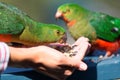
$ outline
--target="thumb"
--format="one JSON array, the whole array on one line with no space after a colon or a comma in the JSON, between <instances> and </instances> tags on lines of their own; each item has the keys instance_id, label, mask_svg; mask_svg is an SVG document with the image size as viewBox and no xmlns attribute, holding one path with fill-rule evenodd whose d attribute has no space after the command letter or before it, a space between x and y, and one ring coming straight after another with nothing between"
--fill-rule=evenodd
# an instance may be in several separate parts
<instances>
[{"instance_id":1,"label":"thumb","mask_svg":"<svg viewBox=\"0 0 120 80\"><path fill-rule=\"evenodd\" d=\"M82 60L84 57L89 46L89 43L88 42L84 42L83 41L84 45L80 45L75 48L75 51L77 51L77 54L74 56L70 57L66 57L65 65L66 63L66 65L70 65L70 66L75 68L79 70L82 70L83 71L87 69L87 66Z\"/></svg>"},{"instance_id":2,"label":"thumb","mask_svg":"<svg viewBox=\"0 0 120 80\"><path fill-rule=\"evenodd\" d=\"M88 67L87 64L81 61L77 66L76 64L76 68L81 71L83 71L87 70Z\"/></svg>"},{"instance_id":3,"label":"thumb","mask_svg":"<svg viewBox=\"0 0 120 80\"><path fill-rule=\"evenodd\" d=\"M70 75L75 71L75 69L82 71L88 70L86 69L88 68L87 64L82 61L77 60L79 61L75 61L71 59L68 59L70 60L65 63L65 64L67 68L68 69L66 69L64 74L69 76Z\"/></svg>"},{"instance_id":4,"label":"thumb","mask_svg":"<svg viewBox=\"0 0 120 80\"><path fill-rule=\"evenodd\" d=\"M87 64L80 60L77 60L77 61L74 59L68 59L70 60L66 62L66 66L67 65L73 68L78 70L83 71L87 70L88 67Z\"/></svg>"},{"instance_id":5,"label":"thumb","mask_svg":"<svg viewBox=\"0 0 120 80\"><path fill-rule=\"evenodd\" d=\"M66 57L66 58L63 63L65 65L69 67L68 70L69 68L68 72L69 74L71 71L72 70L73 70L72 73L74 70L74 69L81 70L79 71L83 71L87 70L88 67L86 63L84 63L81 59L80 61L80 57L78 60L78 57L73 58L69 57ZM69 71L70 70L70 72Z\"/></svg>"}]
</instances>

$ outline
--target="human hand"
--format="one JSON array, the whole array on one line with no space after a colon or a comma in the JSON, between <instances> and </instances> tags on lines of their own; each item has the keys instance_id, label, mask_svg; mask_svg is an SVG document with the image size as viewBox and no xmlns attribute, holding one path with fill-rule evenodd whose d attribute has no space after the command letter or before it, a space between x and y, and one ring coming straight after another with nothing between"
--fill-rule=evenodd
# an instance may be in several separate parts
<instances>
[{"instance_id":1,"label":"human hand","mask_svg":"<svg viewBox=\"0 0 120 80\"><path fill-rule=\"evenodd\" d=\"M87 65L83 62L82 61L82 60L84 57L88 48L91 45L87 42L90 41L86 38L82 37L78 39L72 46L77 45L73 50L73 51L77 51L78 52L75 56L71 57L66 57L58 51L47 47L43 46L43 49L42 49L44 57L39 58L37 59L36 57L36 62L39 59L43 59L42 65L43 64L41 68L39 64L37 70L38 71L42 72L41 71L46 74L59 80L63 80L65 79L72 74L75 69L75 68L79 70L82 70L83 71L87 69ZM40 63L38 62L37 62L38 64Z\"/></svg>"},{"instance_id":2,"label":"human hand","mask_svg":"<svg viewBox=\"0 0 120 80\"><path fill-rule=\"evenodd\" d=\"M71 57L67 57L62 53L57 50L51 48L46 46L41 46L29 48L21 48L23 49L19 48L15 49L16 48L10 48L11 53L10 62L13 65L19 65L23 67L28 67L33 68L38 71L42 72L58 80L63 80L65 79L73 73L74 69L82 70L86 70L87 69L87 65L83 62L82 61L82 60L84 57L88 48L90 45L87 38L82 37L78 39L73 45L77 45L78 46L73 49L78 52L75 56ZM18 53L15 53L16 52Z\"/></svg>"}]
</instances>

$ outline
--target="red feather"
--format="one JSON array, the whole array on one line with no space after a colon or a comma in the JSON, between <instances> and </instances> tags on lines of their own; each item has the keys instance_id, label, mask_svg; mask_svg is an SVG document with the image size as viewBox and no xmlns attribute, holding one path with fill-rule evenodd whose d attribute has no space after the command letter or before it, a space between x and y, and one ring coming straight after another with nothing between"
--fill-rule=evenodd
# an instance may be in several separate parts
<instances>
[{"instance_id":1,"label":"red feather","mask_svg":"<svg viewBox=\"0 0 120 80\"><path fill-rule=\"evenodd\" d=\"M119 40L118 40L114 42L109 42L104 40L98 39L94 42L93 41L93 45L92 49L106 50L107 52L107 54L105 55L111 56L113 52L114 54L120 47L119 41L120 42Z\"/></svg>"},{"instance_id":2,"label":"red feather","mask_svg":"<svg viewBox=\"0 0 120 80\"><path fill-rule=\"evenodd\" d=\"M0 41L5 42L10 42L11 41L11 37L13 37L9 34L0 34Z\"/></svg>"}]
</instances>

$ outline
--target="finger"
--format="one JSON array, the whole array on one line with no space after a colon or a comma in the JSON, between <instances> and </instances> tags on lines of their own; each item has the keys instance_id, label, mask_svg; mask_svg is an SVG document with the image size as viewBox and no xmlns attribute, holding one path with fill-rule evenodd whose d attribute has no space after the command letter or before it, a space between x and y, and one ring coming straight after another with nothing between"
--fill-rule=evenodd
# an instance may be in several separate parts
<instances>
[{"instance_id":1,"label":"finger","mask_svg":"<svg viewBox=\"0 0 120 80\"><path fill-rule=\"evenodd\" d=\"M72 71L73 73L75 69L82 71L88 70L87 69L88 67L86 63L82 62L81 60L77 60L77 62L75 59L69 58L71 59L66 59L69 61L66 61L65 65L69 66L69 68L67 68L66 73L67 75L71 75L72 73ZM70 69L70 67L71 67L71 68Z\"/></svg>"},{"instance_id":2,"label":"finger","mask_svg":"<svg viewBox=\"0 0 120 80\"><path fill-rule=\"evenodd\" d=\"M88 43L89 39L88 41L88 38L82 37L78 39L72 46L73 51L75 51L75 52L79 50L84 44L85 46L86 41ZM90 47L92 45L88 44L89 46Z\"/></svg>"},{"instance_id":3,"label":"finger","mask_svg":"<svg viewBox=\"0 0 120 80\"><path fill-rule=\"evenodd\" d=\"M78 68L78 65L84 57L88 48L89 44L88 42L84 42L84 45L80 46L77 47L79 47L78 52L76 55L70 58L71 57L67 57L63 60L67 61L64 63L67 64L71 66L74 66L75 68L76 64Z\"/></svg>"},{"instance_id":4,"label":"finger","mask_svg":"<svg viewBox=\"0 0 120 80\"><path fill-rule=\"evenodd\" d=\"M72 46L72 49L75 51L79 50L80 46L81 48L83 44L84 46L85 42L88 42L89 40L89 39L84 37L80 37ZM90 44L89 45L90 47Z\"/></svg>"},{"instance_id":5,"label":"finger","mask_svg":"<svg viewBox=\"0 0 120 80\"><path fill-rule=\"evenodd\" d=\"M78 70L83 71L87 70L88 67L87 64L81 61L78 65Z\"/></svg>"},{"instance_id":6,"label":"finger","mask_svg":"<svg viewBox=\"0 0 120 80\"><path fill-rule=\"evenodd\" d=\"M63 64L69 66L70 67L71 65L72 68L76 68L80 70L86 70L87 69L87 65L83 62L81 61L84 57L88 48L90 44L87 42L89 41L88 38L82 37L78 39L74 44L74 45L78 45L72 50L77 51L77 54L75 56L71 57L65 57L67 58L63 60ZM68 74L69 73L70 75L70 71L65 72Z\"/></svg>"},{"instance_id":7,"label":"finger","mask_svg":"<svg viewBox=\"0 0 120 80\"><path fill-rule=\"evenodd\" d=\"M85 42L81 45L78 46L73 50L78 52L77 53L75 56L72 57L77 60L82 60L86 54L87 50L89 47L89 43L87 42Z\"/></svg>"},{"instance_id":8,"label":"finger","mask_svg":"<svg viewBox=\"0 0 120 80\"><path fill-rule=\"evenodd\" d=\"M90 44L88 42L84 42L80 45L79 45L73 49L73 53L74 51L78 51L77 52L75 56L72 56L72 60L75 61L79 61L79 62L83 59L86 54L87 50L88 49ZM66 57L66 59L67 59L67 58Z\"/></svg>"},{"instance_id":9,"label":"finger","mask_svg":"<svg viewBox=\"0 0 120 80\"><path fill-rule=\"evenodd\" d=\"M80 43L85 41L86 42L90 41L89 40L89 39L85 37L81 37L72 45L77 45L82 44Z\"/></svg>"},{"instance_id":10,"label":"finger","mask_svg":"<svg viewBox=\"0 0 120 80\"><path fill-rule=\"evenodd\" d=\"M66 68L66 69L64 73L67 77L68 76L72 75L72 74L75 70L75 66L74 68L72 67L70 68Z\"/></svg>"}]
</instances>

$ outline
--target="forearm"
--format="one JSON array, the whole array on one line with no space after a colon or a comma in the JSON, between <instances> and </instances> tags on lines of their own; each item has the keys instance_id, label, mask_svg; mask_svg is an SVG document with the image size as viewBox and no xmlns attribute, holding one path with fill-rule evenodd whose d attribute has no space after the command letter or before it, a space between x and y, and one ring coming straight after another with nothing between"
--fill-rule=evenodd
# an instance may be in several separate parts
<instances>
[{"instance_id":1,"label":"forearm","mask_svg":"<svg viewBox=\"0 0 120 80\"><path fill-rule=\"evenodd\" d=\"M33 48L21 48L9 47L10 51L10 55L9 66L13 66L14 68L14 66L19 67L31 67L30 64L33 65L31 63L33 62L32 58L34 57L33 54L35 51L31 49Z\"/></svg>"}]
</instances>

